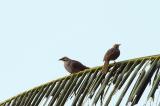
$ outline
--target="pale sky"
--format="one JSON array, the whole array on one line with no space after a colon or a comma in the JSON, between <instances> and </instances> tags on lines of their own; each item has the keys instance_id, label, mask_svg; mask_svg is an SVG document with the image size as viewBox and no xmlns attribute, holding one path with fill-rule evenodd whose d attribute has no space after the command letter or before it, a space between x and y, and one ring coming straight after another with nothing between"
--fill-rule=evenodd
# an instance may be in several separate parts
<instances>
[{"instance_id":1,"label":"pale sky","mask_svg":"<svg viewBox=\"0 0 160 106\"><path fill-rule=\"evenodd\" d=\"M0 92L0 102L6 99L16 95L24 91L52 80L69 75L69 74L64 68L62 63L57 60L64 56L81 61L84 64L90 67L94 67L103 64L103 57L106 51L115 43L120 43L122 44L120 48L121 52L121 56L116 60L118 61L143 56L160 54L160 1L158 0L109 0L70 0L22 0L1 0L0 3L0 74L0 85L1 83Z\"/></svg>"}]
</instances>

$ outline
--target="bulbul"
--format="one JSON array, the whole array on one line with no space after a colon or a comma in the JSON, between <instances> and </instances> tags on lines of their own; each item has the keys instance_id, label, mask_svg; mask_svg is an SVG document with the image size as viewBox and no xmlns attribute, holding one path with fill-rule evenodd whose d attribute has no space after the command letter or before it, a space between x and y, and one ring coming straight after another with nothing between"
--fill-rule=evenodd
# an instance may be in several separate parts
<instances>
[{"instance_id":1,"label":"bulbul","mask_svg":"<svg viewBox=\"0 0 160 106\"><path fill-rule=\"evenodd\" d=\"M72 74L72 73L76 73L82 71L86 69L88 69L90 68L86 66L79 62L80 61L73 60L67 57L64 57L60 59L59 60L64 62L64 66L67 71Z\"/></svg>"},{"instance_id":2,"label":"bulbul","mask_svg":"<svg viewBox=\"0 0 160 106\"><path fill-rule=\"evenodd\" d=\"M108 69L109 62L112 60L114 60L114 63L116 59L120 56L120 52L119 48L120 44L114 44L113 47L108 50L105 55L103 61L104 61L104 65L102 69L103 74L104 73L107 73Z\"/></svg>"}]
</instances>

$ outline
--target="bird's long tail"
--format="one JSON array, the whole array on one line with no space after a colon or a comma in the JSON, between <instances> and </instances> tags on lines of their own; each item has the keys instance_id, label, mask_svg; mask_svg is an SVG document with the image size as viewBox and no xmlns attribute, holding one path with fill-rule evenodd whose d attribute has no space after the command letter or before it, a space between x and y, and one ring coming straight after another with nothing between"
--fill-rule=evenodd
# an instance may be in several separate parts
<instances>
[{"instance_id":1,"label":"bird's long tail","mask_svg":"<svg viewBox=\"0 0 160 106\"><path fill-rule=\"evenodd\" d=\"M105 61L104 66L103 64L102 72L106 74L108 71L108 69L109 61Z\"/></svg>"}]
</instances>

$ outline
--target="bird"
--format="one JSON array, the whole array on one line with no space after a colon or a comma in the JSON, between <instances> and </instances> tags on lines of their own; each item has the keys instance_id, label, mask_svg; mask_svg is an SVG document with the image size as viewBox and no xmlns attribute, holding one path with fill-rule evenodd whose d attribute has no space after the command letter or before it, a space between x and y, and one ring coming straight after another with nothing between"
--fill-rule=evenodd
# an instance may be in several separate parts
<instances>
[{"instance_id":1,"label":"bird","mask_svg":"<svg viewBox=\"0 0 160 106\"><path fill-rule=\"evenodd\" d=\"M113 63L117 63L114 61L120 56L120 52L119 47L121 44L114 44L113 47L108 50L104 56L103 60L104 62L104 66L103 64L102 71L103 73L107 73L108 69L109 62L112 60L115 62Z\"/></svg>"},{"instance_id":2,"label":"bird","mask_svg":"<svg viewBox=\"0 0 160 106\"><path fill-rule=\"evenodd\" d=\"M86 66L79 62L80 61L73 60L65 56L65 57L60 58L59 60L64 62L64 66L67 71L72 74L75 73L79 73L77 72L84 71L85 69L89 69L90 68Z\"/></svg>"}]
</instances>

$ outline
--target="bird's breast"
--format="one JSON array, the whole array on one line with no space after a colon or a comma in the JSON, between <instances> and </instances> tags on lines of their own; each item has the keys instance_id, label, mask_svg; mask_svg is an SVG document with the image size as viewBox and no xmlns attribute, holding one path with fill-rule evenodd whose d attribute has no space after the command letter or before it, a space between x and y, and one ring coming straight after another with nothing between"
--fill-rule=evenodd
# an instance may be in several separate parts
<instances>
[{"instance_id":1,"label":"bird's breast","mask_svg":"<svg viewBox=\"0 0 160 106\"><path fill-rule=\"evenodd\" d=\"M73 70L72 69L69 63L64 63L64 66L66 70L70 73L72 73Z\"/></svg>"}]
</instances>

